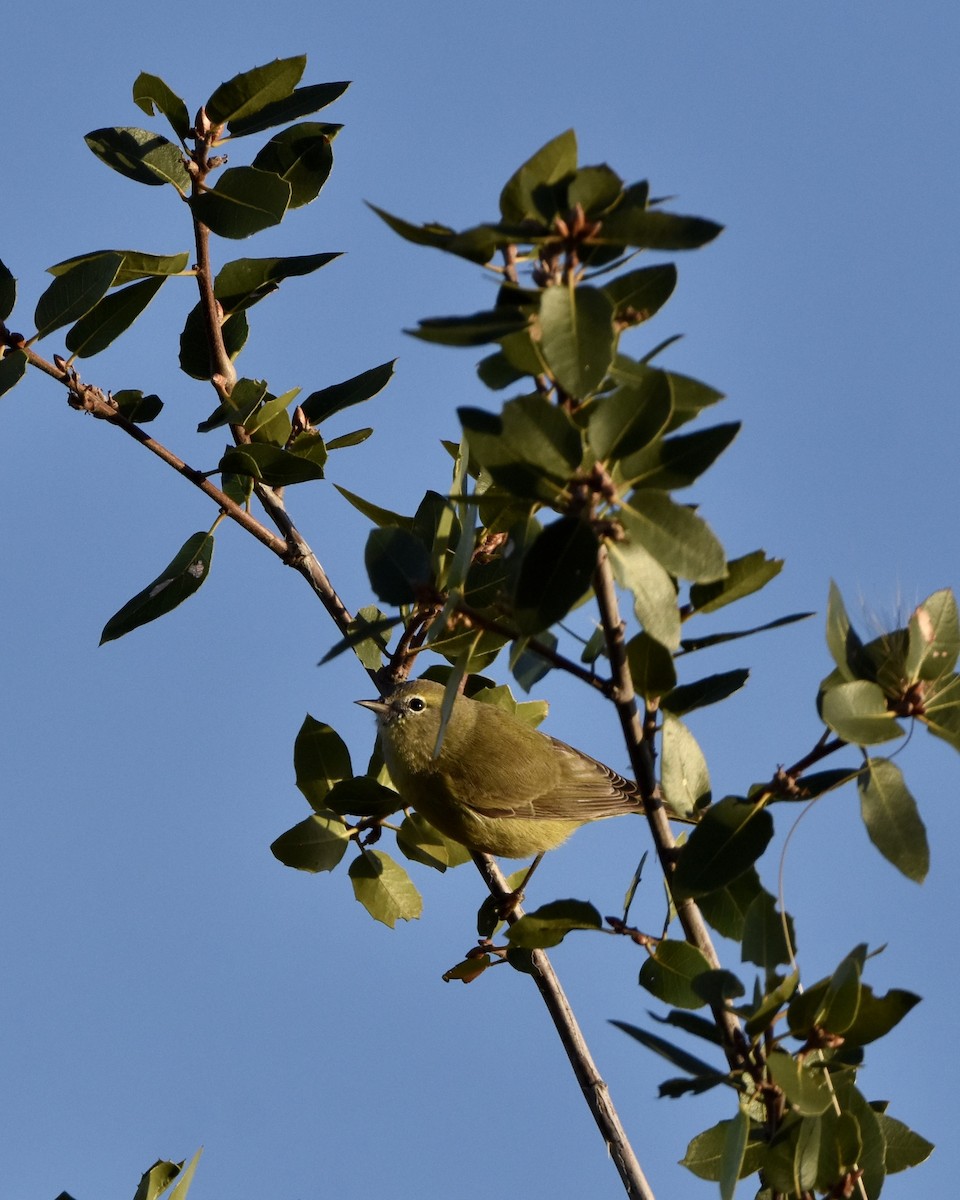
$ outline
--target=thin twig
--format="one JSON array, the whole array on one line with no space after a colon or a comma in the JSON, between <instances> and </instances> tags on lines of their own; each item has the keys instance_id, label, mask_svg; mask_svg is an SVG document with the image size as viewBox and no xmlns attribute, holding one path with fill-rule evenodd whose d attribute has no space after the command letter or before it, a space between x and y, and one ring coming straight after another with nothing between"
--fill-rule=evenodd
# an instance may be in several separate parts
<instances>
[{"instance_id":1,"label":"thin twig","mask_svg":"<svg viewBox=\"0 0 960 1200\"><path fill-rule=\"evenodd\" d=\"M610 1097L608 1087L597 1069L581 1030L547 954L542 949L531 952L534 979L557 1031L587 1104L603 1137L623 1183L626 1194L632 1200L654 1200L654 1194L642 1170ZM492 895L503 900L511 895L507 882L495 861L487 855L474 854L473 858ZM515 904L505 919L512 925L524 912Z\"/></svg>"}]
</instances>

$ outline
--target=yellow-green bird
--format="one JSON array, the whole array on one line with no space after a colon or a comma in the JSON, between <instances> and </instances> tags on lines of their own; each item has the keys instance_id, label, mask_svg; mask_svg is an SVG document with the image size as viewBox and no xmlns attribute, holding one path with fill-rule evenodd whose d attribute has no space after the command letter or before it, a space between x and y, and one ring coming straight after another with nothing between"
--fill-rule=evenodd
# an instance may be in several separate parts
<instances>
[{"instance_id":1,"label":"yellow-green bird","mask_svg":"<svg viewBox=\"0 0 960 1200\"><path fill-rule=\"evenodd\" d=\"M643 810L636 786L601 763L562 742L541 733L496 706L457 695L436 757L444 688L434 681L406 681L385 699L356 702L376 713L385 762L401 798L440 831L473 851L511 858L538 856L560 844L585 822Z\"/></svg>"}]
</instances>

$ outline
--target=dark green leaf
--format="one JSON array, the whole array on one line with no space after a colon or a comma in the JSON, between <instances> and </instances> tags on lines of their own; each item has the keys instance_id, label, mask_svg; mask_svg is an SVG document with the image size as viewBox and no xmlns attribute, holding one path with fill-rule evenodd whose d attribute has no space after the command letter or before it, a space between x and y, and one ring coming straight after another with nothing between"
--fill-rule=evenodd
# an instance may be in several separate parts
<instances>
[{"instance_id":1,"label":"dark green leaf","mask_svg":"<svg viewBox=\"0 0 960 1200\"><path fill-rule=\"evenodd\" d=\"M725 1077L718 1071L717 1067L695 1056L655 1034L629 1023L611 1019L613 1025L691 1076L708 1078ZM689 1017L690 1013L675 1013L675 1017Z\"/></svg>"},{"instance_id":2,"label":"dark green leaf","mask_svg":"<svg viewBox=\"0 0 960 1200\"><path fill-rule=\"evenodd\" d=\"M835 583L831 581L828 602L826 629L827 645L841 675L847 681L873 677L867 664L862 641L851 626L840 592Z\"/></svg>"},{"instance_id":3,"label":"dark green leaf","mask_svg":"<svg viewBox=\"0 0 960 1200\"><path fill-rule=\"evenodd\" d=\"M674 414L670 429L672 431L696 417L703 408L714 405L725 398L723 393L699 381L678 373L668 371L673 401Z\"/></svg>"},{"instance_id":4,"label":"dark green leaf","mask_svg":"<svg viewBox=\"0 0 960 1200\"><path fill-rule=\"evenodd\" d=\"M106 624L101 635L100 644L119 638L140 626L165 615L197 591L208 576L215 538L209 533L202 531L190 536L167 567L155 580L123 606Z\"/></svg>"},{"instance_id":5,"label":"dark green leaf","mask_svg":"<svg viewBox=\"0 0 960 1200\"><path fill-rule=\"evenodd\" d=\"M662 490L674 490L689 486L699 478L731 443L740 429L739 421L715 426L689 434L679 435L667 439L658 438L649 445L617 464L617 476L633 487L654 488Z\"/></svg>"},{"instance_id":6,"label":"dark green leaf","mask_svg":"<svg viewBox=\"0 0 960 1200\"><path fill-rule=\"evenodd\" d=\"M760 995L758 986L753 1005L737 1010L745 1020L745 1030L749 1039L756 1039L773 1027L774 1023L780 1016L785 1006L796 993L799 983L799 973L795 970L780 981L774 977L775 986L764 995Z\"/></svg>"},{"instance_id":7,"label":"dark green leaf","mask_svg":"<svg viewBox=\"0 0 960 1200\"><path fill-rule=\"evenodd\" d=\"M0 360L0 396L9 391L16 385L26 372L28 359L24 351L19 349L13 350L7 349Z\"/></svg>"},{"instance_id":8,"label":"dark green leaf","mask_svg":"<svg viewBox=\"0 0 960 1200\"><path fill-rule=\"evenodd\" d=\"M882 996L876 996L868 986L862 984L859 1006L852 1024L848 1026L844 1033L845 1042L857 1045L864 1045L883 1037L893 1028L921 1001L921 997L906 990L894 988Z\"/></svg>"},{"instance_id":9,"label":"dark green leaf","mask_svg":"<svg viewBox=\"0 0 960 1200\"><path fill-rule=\"evenodd\" d=\"M854 680L829 689L822 697L822 716L825 723L844 740L859 745L871 745L902 736L903 729L888 709L883 691L877 684L864 680Z\"/></svg>"},{"instance_id":10,"label":"dark green leaf","mask_svg":"<svg viewBox=\"0 0 960 1200\"><path fill-rule=\"evenodd\" d=\"M654 1020L662 1024L666 1024L680 1029L691 1035L707 1041L716 1046L722 1046L723 1036L713 1020L688 1011L672 1010L662 1017L651 1010L648 1015Z\"/></svg>"},{"instance_id":11,"label":"dark green leaf","mask_svg":"<svg viewBox=\"0 0 960 1200\"><path fill-rule=\"evenodd\" d=\"M625 326L638 324L650 318L665 304L675 289L677 278L676 267L671 263L642 268L619 276L604 286L603 290L614 306L614 321Z\"/></svg>"},{"instance_id":12,"label":"dark green leaf","mask_svg":"<svg viewBox=\"0 0 960 1200\"><path fill-rule=\"evenodd\" d=\"M584 399L599 388L610 366L614 348L613 305L602 291L586 285L574 287L559 285L545 289L539 309L540 349L554 378L569 396Z\"/></svg>"},{"instance_id":13,"label":"dark green leaf","mask_svg":"<svg viewBox=\"0 0 960 1200\"><path fill-rule=\"evenodd\" d=\"M203 380L209 379L211 375L209 349L203 317L199 304L188 315L180 339L179 363L182 370L193 378ZM238 312L227 318L222 327L222 332L225 348L231 361L235 360L246 342L249 332L247 317L244 312Z\"/></svg>"},{"instance_id":14,"label":"dark green leaf","mask_svg":"<svg viewBox=\"0 0 960 1200\"><path fill-rule=\"evenodd\" d=\"M346 434L342 435L331 440L326 443L328 451L351 447L361 444L365 441L372 435L374 431L372 427L365 427Z\"/></svg>"},{"instance_id":15,"label":"dark green leaf","mask_svg":"<svg viewBox=\"0 0 960 1200\"><path fill-rule=\"evenodd\" d=\"M349 815L353 817L383 819L400 810L403 806L403 801L397 792L369 776L356 776L342 779L335 783L326 797L326 806L341 815Z\"/></svg>"},{"instance_id":16,"label":"dark green leaf","mask_svg":"<svg viewBox=\"0 0 960 1200\"><path fill-rule=\"evenodd\" d=\"M681 1164L699 1178L713 1182L719 1182L723 1173L724 1155L727 1144L728 1133L733 1123L731 1120L725 1120L693 1138L689 1143ZM762 1167L765 1145L761 1142L751 1142L748 1146L740 1168L740 1179L754 1174ZM756 1200L769 1200L764 1194L759 1193Z\"/></svg>"},{"instance_id":17,"label":"dark green leaf","mask_svg":"<svg viewBox=\"0 0 960 1200\"><path fill-rule=\"evenodd\" d=\"M710 676L690 684L680 685L662 699L661 706L678 717L698 708L720 702L743 687L749 677L749 669L736 669Z\"/></svg>"},{"instance_id":18,"label":"dark green leaf","mask_svg":"<svg viewBox=\"0 0 960 1200\"><path fill-rule=\"evenodd\" d=\"M477 375L485 385L492 390L501 390L524 378L525 372L514 366L502 351L497 351L481 360L477 367Z\"/></svg>"},{"instance_id":19,"label":"dark green leaf","mask_svg":"<svg viewBox=\"0 0 960 1200\"><path fill-rule=\"evenodd\" d=\"M460 408L457 413L468 436L471 454L491 475L497 483L518 495L541 499L554 499L579 464L582 456L582 445L580 432L565 412L538 394L509 400L505 405L500 416L478 409Z\"/></svg>"},{"instance_id":20,"label":"dark green leaf","mask_svg":"<svg viewBox=\"0 0 960 1200\"><path fill-rule=\"evenodd\" d=\"M960 675L949 675L943 678L927 683L923 702L923 713L919 716L931 733L947 741L955 750L960 750Z\"/></svg>"},{"instance_id":21,"label":"dark green leaf","mask_svg":"<svg viewBox=\"0 0 960 1200\"><path fill-rule=\"evenodd\" d=\"M512 947L524 949L542 949L558 945L570 930L598 930L602 928L602 918L594 906L586 902L572 899L551 902L523 916L507 930L507 939Z\"/></svg>"},{"instance_id":22,"label":"dark green leaf","mask_svg":"<svg viewBox=\"0 0 960 1200\"><path fill-rule=\"evenodd\" d=\"M325 654L318 665L323 665L348 649L354 649L362 664L369 669L377 670L382 664L383 636L401 622L399 617L382 617L376 620L369 621L358 614L351 626L350 632L333 645Z\"/></svg>"},{"instance_id":23,"label":"dark green leaf","mask_svg":"<svg viewBox=\"0 0 960 1200\"><path fill-rule=\"evenodd\" d=\"M228 449L222 457L218 466L219 470L248 476L271 487L286 486L324 478L323 465L302 454L289 452L273 445L262 443L251 443Z\"/></svg>"},{"instance_id":24,"label":"dark green leaf","mask_svg":"<svg viewBox=\"0 0 960 1200\"><path fill-rule=\"evenodd\" d=\"M665 375L657 369L649 368L644 383L637 385L623 385L607 395L599 397L591 404L587 432L590 446L600 461L621 460L639 451L660 436L670 420L672 405L669 383Z\"/></svg>"},{"instance_id":25,"label":"dark green leaf","mask_svg":"<svg viewBox=\"0 0 960 1200\"><path fill-rule=\"evenodd\" d=\"M700 898L698 904L706 921L721 935L738 942L742 939L746 920L746 915L756 898L764 893L759 877L755 869L751 867L726 885Z\"/></svg>"},{"instance_id":26,"label":"dark green leaf","mask_svg":"<svg viewBox=\"0 0 960 1200\"><path fill-rule=\"evenodd\" d=\"M105 296L68 331L65 337L66 348L78 358L90 357L102 351L130 326L144 310L159 290L165 280L162 276L145 279Z\"/></svg>"},{"instance_id":27,"label":"dark green leaf","mask_svg":"<svg viewBox=\"0 0 960 1200\"><path fill-rule=\"evenodd\" d=\"M365 550L365 563L372 588L379 599L387 604L400 605L413 602L419 589L430 583L431 573L430 554L421 541L409 530L395 526L387 526L370 531Z\"/></svg>"},{"instance_id":28,"label":"dark green leaf","mask_svg":"<svg viewBox=\"0 0 960 1200\"><path fill-rule=\"evenodd\" d=\"M704 1007L705 1001L694 987L697 978L710 971L710 964L700 950L686 941L664 940L658 944L655 954L644 962L639 975L639 984L660 999L675 1007L693 1009Z\"/></svg>"},{"instance_id":29,"label":"dark green leaf","mask_svg":"<svg viewBox=\"0 0 960 1200\"><path fill-rule=\"evenodd\" d=\"M291 185L289 208L298 208L311 202L316 198L328 177L333 163L330 134L331 126L315 122L305 122L286 129L275 135L255 156L252 166L263 171L273 172Z\"/></svg>"},{"instance_id":30,"label":"dark green leaf","mask_svg":"<svg viewBox=\"0 0 960 1200\"><path fill-rule=\"evenodd\" d=\"M123 254L116 252L106 252L94 258L82 261L58 275L39 298L34 317L38 336L42 337L66 324L77 321L92 309L104 297L114 281L123 260Z\"/></svg>"},{"instance_id":31,"label":"dark green leaf","mask_svg":"<svg viewBox=\"0 0 960 1200\"><path fill-rule=\"evenodd\" d=\"M353 507L369 518L373 523L380 527L392 525L408 530L412 530L413 518L405 517L367 501L343 487L335 484L335 487Z\"/></svg>"},{"instance_id":32,"label":"dark green leaf","mask_svg":"<svg viewBox=\"0 0 960 1200\"><path fill-rule=\"evenodd\" d=\"M623 189L623 180L606 164L579 168L566 185L566 205L572 210L579 206L589 218L597 216L610 207L620 196Z\"/></svg>"},{"instance_id":33,"label":"dark green leaf","mask_svg":"<svg viewBox=\"0 0 960 1200\"><path fill-rule=\"evenodd\" d=\"M130 421L139 424L147 423L155 419L159 414L163 406L159 396L152 394L144 396L141 390L125 389L113 394L113 399L121 415Z\"/></svg>"},{"instance_id":34,"label":"dark green leaf","mask_svg":"<svg viewBox=\"0 0 960 1200\"><path fill-rule=\"evenodd\" d=\"M766 809L730 795L708 808L681 850L673 880L673 891L677 898L696 897L724 887L750 868L763 853L773 834L773 821Z\"/></svg>"},{"instance_id":35,"label":"dark green leaf","mask_svg":"<svg viewBox=\"0 0 960 1200\"><path fill-rule=\"evenodd\" d=\"M670 812L687 817L695 816L711 802L711 786L707 763L699 746L689 729L676 717L665 711L663 715L661 753L662 757L661 784L665 802Z\"/></svg>"},{"instance_id":36,"label":"dark green leaf","mask_svg":"<svg viewBox=\"0 0 960 1200\"><path fill-rule=\"evenodd\" d=\"M190 132L191 124L185 102L159 77L142 71L135 81L133 87L133 100L142 111L151 116L158 112L164 115L179 138L184 141Z\"/></svg>"},{"instance_id":37,"label":"dark green leaf","mask_svg":"<svg viewBox=\"0 0 960 1200\"><path fill-rule=\"evenodd\" d=\"M338 99L350 85L348 80L304 86L296 89L290 95L265 105L258 111L250 115L231 119L229 132L231 138L241 137L296 120L316 112Z\"/></svg>"},{"instance_id":38,"label":"dark green leaf","mask_svg":"<svg viewBox=\"0 0 960 1200\"><path fill-rule=\"evenodd\" d=\"M0 262L0 320L6 321L14 309L16 298L16 280L4 263Z\"/></svg>"},{"instance_id":39,"label":"dark green leaf","mask_svg":"<svg viewBox=\"0 0 960 1200\"><path fill-rule=\"evenodd\" d=\"M381 391L393 376L396 358L361 373L343 382L312 393L300 404L309 424L316 425L336 413L356 404L366 401Z\"/></svg>"},{"instance_id":40,"label":"dark green leaf","mask_svg":"<svg viewBox=\"0 0 960 1200\"><path fill-rule=\"evenodd\" d=\"M479 264L484 264L492 258L499 244L505 244L510 239L500 238L490 229L482 226L459 233L448 226L432 223L417 226L393 215L378 207L368 203L369 207L398 235L414 244L436 248Z\"/></svg>"},{"instance_id":41,"label":"dark green leaf","mask_svg":"<svg viewBox=\"0 0 960 1200\"><path fill-rule=\"evenodd\" d=\"M888 759L870 758L867 773L859 776L858 785L861 802L861 814L870 839L881 853L908 878L918 883L924 880L929 869L929 849L925 828L913 797L907 788L899 767Z\"/></svg>"},{"instance_id":42,"label":"dark green leaf","mask_svg":"<svg viewBox=\"0 0 960 1200\"><path fill-rule=\"evenodd\" d=\"M207 432L227 424L243 425L257 412L268 393L266 381L241 377L236 382L228 400L220 404L208 418L198 424L197 432Z\"/></svg>"},{"instance_id":43,"label":"dark green leaf","mask_svg":"<svg viewBox=\"0 0 960 1200\"><path fill-rule=\"evenodd\" d=\"M500 210L504 221L516 223L532 220L550 224L557 211L555 185L573 175L577 166L577 144L574 130L568 130L551 140L526 161L510 178L500 194Z\"/></svg>"},{"instance_id":44,"label":"dark green leaf","mask_svg":"<svg viewBox=\"0 0 960 1200\"><path fill-rule=\"evenodd\" d=\"M767 1056L767 1066L773 1081L785 1093L787 1100L804 1116L815 1116L825 1111L831 1103L833 1093L823 1072L796 1060L783 1050L774 1050Z\"/></svg>"},{"instance_id":45,"label":"dark green leaf","mask_svg":"<svg viewBox=\"0 0 960 1200\"><path fill-rule=\"evenodd\" d=\"M629 538L640 542L670 574L697 582L709 582L723 578L727 571L723 547L705 521L690 509L673 501L666 492L651 489L633 493L629 508L625 506L620 509L620 519Z\"/></svg>"},{"instance_id":46,"label":"dark green leaf","mask_svg":"<svg viewBox=\"0 0 960 1200\"><path fill-rule=\"evenodd\" d=\"M382 851L367 849L351 863L349 874L356 898L375 919L393 929L398 919L407 920L419 918L422 910L422 899L405 870L397 863Z\"/></svg>"},{"instance_id":47,"label":"dark green leaf","mask_svg":"<svg viewBox=\"0 0 960 1200\"><path fill-rule=\"evenodd\" d=\"M270 848L275 857L286 866L313 873L333 870L342 858L350 841L348 830L340 817L333 813L318 812L308 817L276 839Z\"/></svg>"},{"instance_id":48,"label":"dark green leaf","mask_svg":"<svg viewBox=\"0 0 960 1200\"><path fill-rule=\"evenodd\" d=\"M752 902L746 912L742 935L741 959L745 962L751 962L770 972L779 964L789 964L791 960L791 950L796 947L792 918L787 914L786 920L790 938L789 945L785 934L783 916L777 909L774 897L762 891Z\"/></svg>"},{"instance_id":49,"label":"dark green leaf","mask_svg":"<svg viewBox=\"0 0 960 1200\"><path fill-rule=\"evenodd\" d=\"M721 1200L733 1200L738 1180L742 1171L747 1149L750 1129L750 1120L747 1114L742 1108L738 1108L737 1112L726 1128L720 1166L719 1188Z\"/></svg>"},{"instance_id":50,"label":"dark green leaf","mask_svg":"<svg viewBox=\"0 0 960 1200\"><path fill-rule=\"evenodd\" d=\"M411 335L427 342L451 346L474 346L496 341L505 336L525 328L529 320L528 316L519 309L501 308L474 313L466 316L421 319L416 330L407 330Z\"/></svg>"},{"instance_id":51,"label":"dark green leaf","mask_svg":"<svg viewBox=\"0 0 960 1200\"><path fill-rule=\"evenodd\" d=\"M654 210L645 210L625 202L604 217L601 232L590 240L602 243L672 251L698 248L713 240L722 231L723 226L702 218L685 216Z\"/></svg>"},{"instance_id":52,"label":"dark green leaf","mask_svg":"<svg viewBox=\"0 0 960 1200\"><path fill-rule=\"evenodd\" d=\"M708 635L697 638L686 638L681 641L681 653L688 653L720 644L736 640L807 619L815 614L809 612L790 614L747 630L731 631Z\"/></svg>"},{"instance_id":53,"label":"dark green leaf","mask_svg":"<svg viewBox=\"0 0 960 1200\"><path fill-rule=\"evenodd\" d=\"M353 774L349 751L342 739L332 727L307 715L298 733L294 747L294 764L296 775L296 786L315 810L319 812L328 809L327 796L337 781L351 778Z\"/></svg>"},{"instance_id":54,"label":"dark green leaf","mask_svg":"<svg viewBox=\"0 0 960 1200\"><path fill-rule=\"evenodd\" d=\"M100 128L86 135L84 140L96 156L108 166L122 175L142 184L159 187L170 182L183 196L190 191L190 178L186 170L181 150L165 138L148 130L132 127Z\"/></svg>"},{"instance_id":55,"label":"dark green leaf","mask_svg":"<svg viewBox=\"0 0 960 1200\"><path fill-rule=\"evenodd\" d=\"M219 236L232 239L243 239L266 228L280 223L290 202L291 192L290 184L274 174L251 167L229 168L220 176L215 187L204 191L192 198L190 203L196 218Z\"/></svg>"},{"instance_id":56,"label":"dark green leaf","mask_svg":"<svg viewBox=\"0 0 960 1200\"><path fill-rule=\"evenodd\" d=\"M626 648L628 662L635 690L647 700L654 700L671 691L676 684L676 673L673 656L661 643L643 631L631 639Z\"/></svg>"},{"instance_id":57,"label":"dark green leaf","mask_svg":"<svg viewBox=\"0 0 960 1200\"><path fill-rule=\"evenodd\" d=\"M517 627L521 633L533 634L546 629L562 618L579 602L590 587L596 566L599 544L591 525L575 517L561 517L543 529L526 551L521 564L514 595L514 616Z\"/></svg>"},{"instance_id":58,"label":"dark green leaf","mask_svg":"<svg viewBox=\"0 0 960 1200\"><path fill-rule=\"evenodd\" d=\"M220 84L205 105L206 116L214 126L223 126L255 117L268 106L283 101L290 96L300 79L306 66L306 55L302 55L284 59L277 59L265 65L243 72Z\"/></svg>"}]
</instances>

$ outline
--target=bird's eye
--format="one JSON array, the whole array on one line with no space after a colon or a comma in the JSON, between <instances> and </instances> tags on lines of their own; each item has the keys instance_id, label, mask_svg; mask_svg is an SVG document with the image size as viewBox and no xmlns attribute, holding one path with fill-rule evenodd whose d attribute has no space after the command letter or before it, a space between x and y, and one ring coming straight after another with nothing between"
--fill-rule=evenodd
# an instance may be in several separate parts
<instances>
[{"instance_id":1,"label":"bird's eye","mask_svg":"<svg viewBox=\"0 0 960 1200\"><path fill-rule=\"evenodd\" d=\"M421 697L415 696L410 699L408 706L409 710L413 712L422 712L426 706L425 702Z\"/></svg>"}]
</instances>

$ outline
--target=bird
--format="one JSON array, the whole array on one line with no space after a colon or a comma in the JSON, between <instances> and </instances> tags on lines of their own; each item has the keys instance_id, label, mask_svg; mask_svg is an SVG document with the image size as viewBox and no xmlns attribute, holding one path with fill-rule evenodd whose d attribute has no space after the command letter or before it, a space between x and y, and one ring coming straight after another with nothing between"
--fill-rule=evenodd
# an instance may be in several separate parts
<instances>
[{"instance_id":1,"label":"bird","mask_svg":"<svg viewBox=\"0 0 960 1200\"><path fill-rule=\"evenodd\" d=\"M419 679L405 682L382 699L355 702L375 713L385 763L402 800L442 833L474 852L509 858L539 857L563 843L575 830L589 821L645 810L637 786L602 763L563 742L540 732L498 707L457 694L438 750L444 687L435 681Z\"/></svg>"}]
</instances>

